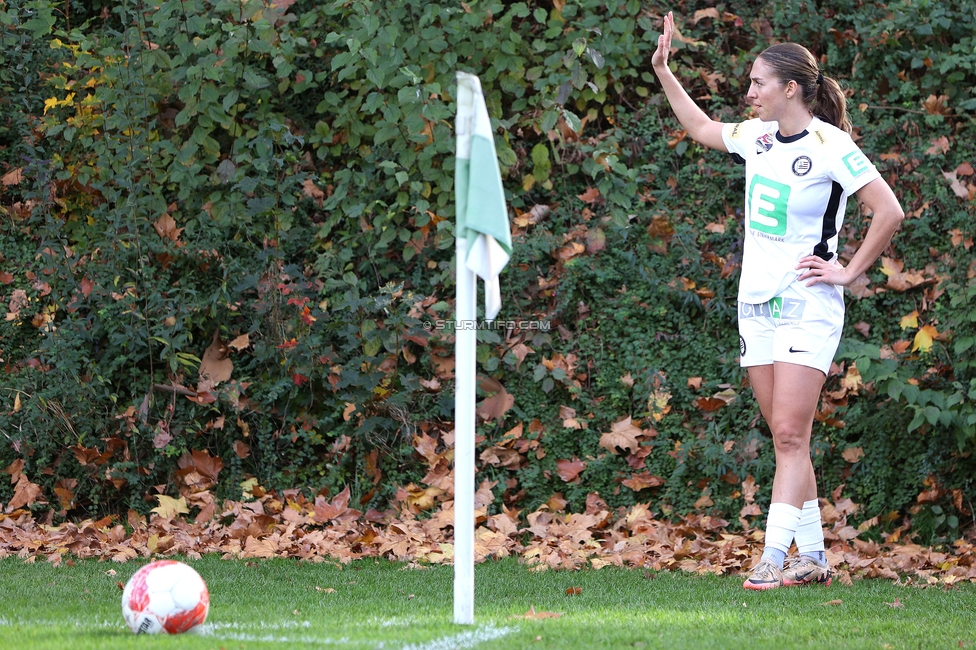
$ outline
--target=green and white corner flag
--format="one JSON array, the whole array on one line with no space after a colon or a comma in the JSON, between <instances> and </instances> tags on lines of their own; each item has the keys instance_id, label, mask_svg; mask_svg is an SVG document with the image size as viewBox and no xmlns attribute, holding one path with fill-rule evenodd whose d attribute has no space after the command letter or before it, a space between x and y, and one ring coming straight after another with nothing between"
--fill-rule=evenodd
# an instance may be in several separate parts
<instances>
[{"instance_id":1,"label":"green and white corner flag","mask_svg":"<svg viewBox=\"0 0 976 650\"><path fill-rule=\"evenodd\" d=\"M457 218L456 238L467 240L464 262L466 267L485 281L485 318L491 320L496 317L501 307L499 275L510 259L512 245L508 216L490 120L478 76L458 71L456 131L457 141L455 183Z\"/></svg>"},{"instance_id":2,"label":"green and white corner flag","mask_svg":"<svg viewBox=\"0 0 976 650\"><path fill-rule=\"evenodd\" d=\"M508 262L511 254L511 238L503 190L490 122L479 79L474 75L457 72L456 155L455 191L457 220L456 229L455 407L454 476L454 619L456 624L472 624L474 620L474 594L475 468L477 307L477 276L485 281L485 318L493 320L501 308L499 274Z\"/></svg>"}]
</instances>

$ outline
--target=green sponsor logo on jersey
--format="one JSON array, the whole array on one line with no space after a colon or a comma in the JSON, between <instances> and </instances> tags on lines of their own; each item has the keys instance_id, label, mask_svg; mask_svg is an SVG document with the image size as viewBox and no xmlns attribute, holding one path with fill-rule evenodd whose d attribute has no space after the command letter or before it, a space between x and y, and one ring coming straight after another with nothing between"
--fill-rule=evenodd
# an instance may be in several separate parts
<instances>
[{"instance_id":1,"label":"green sponsor logo on jersey","mask_svg":"<svg viewBox=\"0 0 976 650\"><path fill-rule=\"evenodd\" d=\"M757 174L752 179L748 194L748 208L749 226L756 230L778 236L784 236L787 231L787 207L791 189L788 185L769 179Z\"/></svg>"},{"instance_id":2,"label":"green sponsor logo on jersey","mask_svg":"<svg viewBox=\"0 0 976 650\"><path fill-rule=\"evenodd\" d=\"M858 151L854 151L841 159L850 172L853 177L857 177L868 169L868 162L864 156Z\"/></svg>"}]
</instances>

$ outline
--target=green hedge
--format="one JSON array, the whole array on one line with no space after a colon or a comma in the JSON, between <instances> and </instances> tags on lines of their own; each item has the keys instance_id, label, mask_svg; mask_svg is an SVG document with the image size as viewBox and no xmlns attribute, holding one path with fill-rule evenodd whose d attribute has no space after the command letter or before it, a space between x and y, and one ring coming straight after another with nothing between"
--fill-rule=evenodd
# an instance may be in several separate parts
<instances>
[{"instance_id":1,"label":"green hedge","mask_svg":"<svg viewBox=\"0 0 976 650\"><path fill-rule=\"evenodd\" d=\"M515 255L504 277L504 318L546 320L551 331L479 333L480 368L516 398L502 418L480 423L481 454L495 447L518 451L506 464L487 453L480 474L503 485L495 506L535 507L557 492L578 510L594 490L613 507L648 501L665 514L706 508L735 522L745 502L743 482L753 476L762 504L772 479L772 444L736 360L735 289L740 248L741 169L685 138L658 90L649 62L665 6L589 0L528 3L165 1L84 6L10 0L0 7L0 173L21 169L22 181L0 187L3 302L14 316L0 322L0 429L6 437L0 463L22 462L58 517L152 508L157 490L176 495L178 462L192 449L222 458L218 491L236 497L248 478L266 487L337 491L348 484L363 506L384 507L404 484L421 484L427 466L414 449L415 435L438 438L451 430L450 335L426 332L422 322L453 315L453 76L458 69L477 73L484 85L516 231ZM976 15L963 3L841 3L824 13L811 4L681 7L674 65L694 97L718 120L740 120L750 61L770 41L790 37L821 55L825 71L849 87L857 137L895 189L911 218L850 306L838 375L829 380L813 440L823 495L839 488L892 529L907 515L928 539L951 536L970 521L976 434L972 238L971 173L961 164L976 162L973 121ZM600 436L628 415L644 431L637 454L609 453ZM199 371L228 364L234 369L215 389L200 385ZM852 205L844 236L857 241L868 221ZM558 460L587 464L569 483ZM0 486L0 500L9 501L14 486ZM579 428L565 427L571 407Z\"/></svg>"}]
</instances>

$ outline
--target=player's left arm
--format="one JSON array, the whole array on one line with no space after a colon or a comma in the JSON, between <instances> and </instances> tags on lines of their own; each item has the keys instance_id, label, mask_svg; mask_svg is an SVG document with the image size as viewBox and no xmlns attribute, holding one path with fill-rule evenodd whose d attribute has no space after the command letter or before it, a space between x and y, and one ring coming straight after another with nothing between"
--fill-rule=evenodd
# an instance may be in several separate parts
<instances>
[{"instance_id":1,"label":"player's left arm","mask_svg":"<svg viewBox=\"0 0 976 650\"><path fill-rule=\"evenodd\" d=\"M874 264L904 220L904 211L890 187L883 178L876 178L856 192L857 198L872 213L871 222L867 233L857 252L846 267L835 261L826 261L817 256L813 255L802 258L796 267L801 273L797 280L806 281L807 287L822 282L836 285L847 286Z\"/></svg>"}]
</instances>

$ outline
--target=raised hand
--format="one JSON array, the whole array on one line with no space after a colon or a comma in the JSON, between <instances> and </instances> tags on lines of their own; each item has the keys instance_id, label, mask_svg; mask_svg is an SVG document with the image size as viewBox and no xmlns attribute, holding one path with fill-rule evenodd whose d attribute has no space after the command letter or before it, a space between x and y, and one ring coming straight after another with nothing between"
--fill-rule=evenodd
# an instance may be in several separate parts
<instances>
[{"instance_id":1,"label":"raised hand","mask_svg":"<svg viewBox=\"0 0 976 650\"><path fill-rule=\"evenodd\" d=\"M664 18L663 25L663 34L659 36L657 48L652 56L652 67L657 68L663 68L667 67L674 27L673 12L669 12Z\"/></svg>"}]
</instances>

